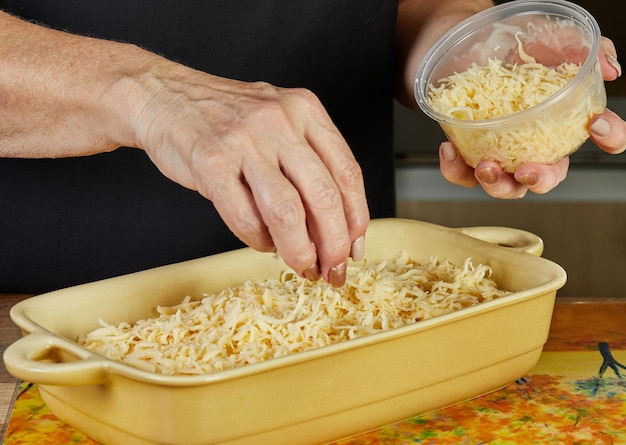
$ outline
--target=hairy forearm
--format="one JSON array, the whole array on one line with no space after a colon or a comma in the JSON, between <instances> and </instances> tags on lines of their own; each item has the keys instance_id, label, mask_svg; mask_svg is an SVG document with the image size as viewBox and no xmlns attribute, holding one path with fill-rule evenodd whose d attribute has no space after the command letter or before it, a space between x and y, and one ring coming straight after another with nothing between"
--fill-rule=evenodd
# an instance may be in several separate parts
<instances>
[{"instance_id":1,"label":"hairy forearm","mask_svg":"<svg viewBox=\"0 0 626 445\"><path fill-rule=\"evenodd\" d=\"M412 108L416 107L413 94L414 76L421 59L438 38L455 25L464 19L476 13L493 5L492 0L440 0L436 1L414 0L401 0L399 5L396 36L396 44L398 55L398 63L397 98L405 105Z\"/></svg>"},{"instance_id":2,"label":"hairy forearm","mask_svg":"<svg viewBox=\"0 0 626 445\"><path fill-rule=\"evenodd\" d=\"M130 97L124 90L130 77L147 68L146 52L134 46L67 34L30 23L0 12L0 156L25 158L78 156L112 150L122 145L134 145L132 130L128 128L126 116L131 113Z\"/></svg>"}]
</instances>

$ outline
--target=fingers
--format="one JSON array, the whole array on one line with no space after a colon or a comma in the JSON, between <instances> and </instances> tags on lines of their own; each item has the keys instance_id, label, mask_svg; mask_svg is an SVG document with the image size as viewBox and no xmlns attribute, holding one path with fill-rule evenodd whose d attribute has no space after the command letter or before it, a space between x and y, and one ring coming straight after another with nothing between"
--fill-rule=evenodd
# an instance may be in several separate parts
<instances>
[{"instance_id":1,"label":"fingers","mask_svg":"<svg viewBox=\"0 0 626 445\"><path fill-rule=\"evenodd\" d=\"M362 173L350 149L317 98L307 90L291 90L286 92L295 103L294 109L307 118L300 128L293 118L294 114L283 115L281 110L274 110L278 114L271 117L272 122L285 122L279 137L270 142L277 150L277 165L267 166L278 170L280 175L257 169L262 160L250 163L244 173L253 191L255 200L281 257L297 271L311 279L321 276L334 287L344 285L348 259L351 255L356 260L362 259L364 252L363 240L369 221L369 215ZM280 219L282 211L274 212L270 201L287 194L282 205L284 209L290 209L299 218L295 225ZM267 178L277 177L276 184L269 184Z\"/></svg>"},{"instance_id":2,"label":"fingers","mask_svg":"<svg viewBox=\"0 0 626 445\"><path fill-rule=\"evenodd\" d=\"M530 191L536 194L544 194L553 189L565 179L569 165L569 158L565 157L556 163L548 165L542 164L523 164L517 168L513 175L506 173L493 161L480 161L475 170L475 175L482 188L491 196L501 199L518 199L523 197Z\"/></svg>"},{"instance_id":3,"label":"fingers","mask_svg":"<svg viewBox=\"0 0 626 445\"><path fill-rule=\"evenodd\" d=\"M525 185L518 183L513 176L504 172L497 163L490 161L482 161L476 166L475 173L475 177L485 191L491 196L502 199L518 199L524 197L528 189Z\"/></svg>"},{"instance_id":4,"label":"fingers","mask_svg":"<svg viewBox=\"0 0 626 445\"><path fill-rule=\"evenodd\" d=\"M621 66L618 61L616 49L613 42L609 39L605 37L602 37L601 44L601 48L599 57L599 61L604 80L611 81L616 79L621 76L622 72Z\"/></svg>"},{"instance_id":5,"label":"fingers","mask_svg":"<svg viewBox=\"0 0 626 445\"><path fill-rule=\"evenodd\" d=\"M523 164L514 172L514 179L519 183L535 194L544 194L555 188L559 184L566 178L569 166L569 157L566 157L551 165L537 164Z\"/></svg>"},{"instance_id":6,"label":"fingers","mask_svg":"<svg viewBox=\"0 0 626 445\"><path fill-rule=\"evenodd\" d=\"M315 179L311 182L300 185L305 203L310 210L308 221L311 234L317 246L320 264L331 266L330 274L327 278L326 267L322 267L323 276L332 284L335 280L331 275L341 274L347 255L357 262L364 258L364 238L370 219L362 172L349 147L322 107L314 106L307 112L311 120L305 134L306 140L324 166L318 173L319 179L329 174L328 183ZM302 159L291 158L292 164L301 170ZM342 211L342 218L337 220L336 207ZM295 177L308 180L308 176L300 175ZM343 234L347 229L348 238ZM346 224L340 223L345 220Z\"/></svg>"},{"instance_id":7,"label":"fingers","mask_svg":"<svg viewBox=\"0 0 626 445\"><path fill-rule=\"evenodd\" d=\"M464 160L458 154L453 144L449 142L443 142L440 146L439 154L440 160L440 169L443 175L449 182L466 187L473 187L477 184L481 185L485 192L494 197L504 199L515 199L523 197L527 191L526 187L516 181L511 175L504 173L500 167L494 161L483 161L477 165L475 169L466 164Z\"/></svg>"},{"instance_id":8,"label":"fingers","mask_svg":"<svg viewBox=\"0 0 626 445\"><path fill-rule=\"evenodd\" d=\"M188 163L193 166L196 186L199 192L211 200L229 228L248 245L260 251L276 250L283 260L300 275L314 281L321 277L334 286L344 285L349 256L358 261L364 256L364 235L370 220L361 170L348 146L315 96L304 90L284 90L279 99L269 100L255 111L248 107L249 118L244 122L231 123L219 136L222 145L199 143L196 156Z\"/></svg>"},{"instance_id":9,"label":"fingers","mask_svg":"<svg viewBox=\"0 0 626 445\"><path fill-rule=\"evenodd\" d=\"M440 168L443 175L449 182L466 187L472 187L479 183L486 193L493 197L501 199L518 199L524 197L528 191L538 194L544 194L551 190L564 180L567 174L569 163L569 158L564 158L552 165L532 164L523 164L516 170L514 175L505 173L496 162L485 160L480 162L474 169L467 165L458 154L450 142L443 142L440 147Z\"/></svg>"},{"instance_id":10,"label":"fingers","mask_svg":"<svg viewBox=\"0 0 626 445\"><path fill-rule=\"evenodd\" d=\"M311 279L319 279L317 247L310 235L307 223L307 212L301 196L296 186L282 171L276 159L268 158L261 153L251 153L244 161L242 172L250 191L255 205L279 254L287 264L300 274ZM337 209L337 219L346 221ZM312 177L318 177L319 169L315 168ZM329 182L324 179L325 184Z\"/></svg>"},{"instance_id":11,"label":"fingers","mask_svg":"<svg viewBox=\"0 0 626 445\"><path fill-rule=\"evenodd\" d=\"M243 170L252 191L256 205L283 260L298 272L310 279L316 279L323 275L325 280L336 286L342 285L345 280L346 263L350 252L351 241L341 194L337 185L325 166L308 145L301 144L279 154L280 165L270 165L262 159L248 160Z\"/></svg>"},{"instance_id":12,"label":"fingers","mask_svg":"<svg viewBox=\"0 0 626 445\"><path fill-rule=\"evenodd\" d=\"M607 109L603 114L594 117L590 123L589 127L590 137L598 147L610 154L618 154L624 152L626 148L626 124L617 114ZM616 79L621 76L622 72L621 66L618 61L615 47L613 42L606 37L602 37L599 61L604 80L611 81Z\"/></svg>"},{"instance_id":13,"label":"fingers","mask_svg":"<svg viewBox=\"0 0 626 445\"><path fill-rule=\"evenodd\" d=\"M211 201L224 222L237 237L249 246L259 251L266 252L276 252L276 247L257 205L249 185L241 172L242 157L236 145L228 145L229 150L220 151L206 147L196 149L187 164L190 168L193 184L190 188L196 190ZM173 148L170 152L176 152Z\"/></svg>"},{"instance_id":14,"label":"fingers","mask_svg":"<svg viewBox=\"0 0 626 445\"><path fill-rule=\"evenodd\" d=\"M459 156L454 146L451 142L446 141L441 144L439 150L440 171L444 177L451 183L470 188L475 186L478 182L474 175L474 169L467 165L460 155Z\"/></svg>"},{"instance_id":15,"label":"fingers","mask_svg":"<svg viewBox=\"0 0 626 445\"><path fill-rule=\"evenodd\" d=\"M607 109L603 114L595 116L592 120L589 127L590 136L593 142L604 151L611 154L618 154L624 152L626 148L626 123L615 113Z\"/></svg>"}]
</instances>

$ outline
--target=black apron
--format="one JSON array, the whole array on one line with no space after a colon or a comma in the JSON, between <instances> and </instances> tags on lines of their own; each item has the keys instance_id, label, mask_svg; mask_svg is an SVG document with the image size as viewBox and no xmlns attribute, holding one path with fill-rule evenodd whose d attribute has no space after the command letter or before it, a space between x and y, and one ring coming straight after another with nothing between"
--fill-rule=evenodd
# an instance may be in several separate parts
<instances>
[{"instance_id":1,"label":"black apron","mask_svg":"<svg viewBox=\"0 0 626 445\"><path fill-rule=\"evenodd\" d=\"M371 217L393 216L395 212L392 130L394 76L393 43L397 5L394 0L289 0L187 0L179 2L168 0L0 0L0 8L21 17L74 33L133 43L176 61L213 74L246 81L263 80L282 87L304 87L313 91L320 99L352 149L364 172ZM140 149L121 148L113 152L78 158L33 160L0 158L0 292L37 293L229 250L243 246L222 222L211 203L194 191L187 190L164 177Z\"/></svg>"}]
</instances>

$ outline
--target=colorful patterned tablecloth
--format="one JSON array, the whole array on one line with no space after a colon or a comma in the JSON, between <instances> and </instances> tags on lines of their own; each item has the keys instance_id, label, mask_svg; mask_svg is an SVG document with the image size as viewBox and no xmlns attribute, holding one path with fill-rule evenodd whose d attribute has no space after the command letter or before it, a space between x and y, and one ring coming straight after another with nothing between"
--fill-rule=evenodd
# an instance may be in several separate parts
<instances>
[{"instance_id":1,"label":"colorful patterned tablecloth","mask_svg":"<svg viewBox=\"0 0 626 445\"><path fill-rule=\"evenodd\" d=\"M605 345L603 353L599 351L544 352L536 368L527 376L500 390L466 402L386 427L373 432L335 443L337 445L450 444L626 444L626 380L623 376L626 362L626 350L615 351ZM58 445L62 444L99 445L94 441L57 419L48 409L39 396L37 386L25 382L21 384L2 445Z\"/></svg>"},{"instance_id":2,"label":"colorful patterned tablecloth","mask_svg":"<svg viewBox=\"0 0 626 445\"><path fill-rule=\"evenodd\" d=\"M525 377L499 390L463 403L420 416L355 437L337 442L332 445L458 444L467 445L490 444L496 445L523 444L626 444L626 303L598 305L565 305L555 313L549 338L537 366ZM10 415L2 445L99 445L80 432L63 423L52 414L40 398L37 386L23 381Z\"/></svg>"}]
</instances>

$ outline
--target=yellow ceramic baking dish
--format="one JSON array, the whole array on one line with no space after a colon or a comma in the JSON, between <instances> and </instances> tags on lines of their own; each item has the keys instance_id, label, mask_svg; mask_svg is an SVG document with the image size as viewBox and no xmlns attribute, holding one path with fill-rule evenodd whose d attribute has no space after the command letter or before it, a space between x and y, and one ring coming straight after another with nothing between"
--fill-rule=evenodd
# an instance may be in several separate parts
<instances>
[{"instance_id":1,"label":"yellow ceramic baking dish","mask_svg":"<svg viewBox=\"0 0 626 445\"><path fill-rule=\"evenodd\" d=\"M540 256L544 245L539 237L521 230L498 227L450 228L404 219L375 219L368 230L366 258L372 261L397 255L403 250L420 263L436 256L460 263L467 258L493 267L495 280L512 294L500 299L404 327L238 368L201 376L165 376L139 370L92 353L76 344L76 337L97 327L99 316L111 323L136 320L155 315L155 306L178 304L187 294L195 298L252 279L275 276L286 266L274 256L244 249L60 290L25 300L12 307L11 317L24 333L23 337L8 347L3 358L8 369L16 377L39 384L42 398L57 416L102 443L114 445L303 444L319 444L350 436L487 393L503 386L526 374L536 363L547 338L556 291L565 284L566 274L560 266Z\"/></svg>"}]
</instances>

